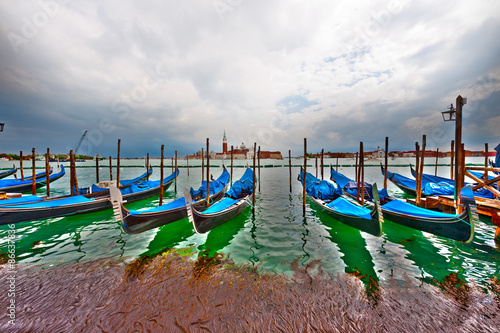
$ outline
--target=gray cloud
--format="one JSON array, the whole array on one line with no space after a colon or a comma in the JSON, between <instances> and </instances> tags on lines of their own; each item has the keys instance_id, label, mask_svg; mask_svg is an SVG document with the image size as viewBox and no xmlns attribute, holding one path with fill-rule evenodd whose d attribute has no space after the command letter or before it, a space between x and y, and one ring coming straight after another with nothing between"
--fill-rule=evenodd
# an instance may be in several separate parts
<instances>
[{"instance_id":1,"label":"gray cloud","mask_svg":"<svg viewBox=\"0 0 500 333\"><path fill-rule=\"evenodd\" d=\"M6 123L0 146L0 151L13 152L35 148L63 152L75 145L84 131L88 131L91 138L87 146L89 154L116 155L116 139L122 138L123 156L142 156L159 151L159 146L165 143L167 156L177 149L181 155L194 152L204 146L206 136L210 138L215 150L219 150L223 129L231 144L250 143L257 139L263 149L301 151L304 136L309 137L309 150L354 151L362 140L374 150L389 135L393 149L409 149L426 133L429 147L447 148L453 135L449 124L442 122L440 112L460 94L470 99L465 110L464 140L468 149L481 149L485 141L494 146L500 139L493 123L497 120L500 95L500 43L494 34L500 29L499 5L493 2L457 3L452 7L427 1L392 0L385 3L316 1L292 5L284 1L259 2L251 1L145 1L141 3L110 1L104 3L47 0L40 2L0 3L0 99L1 121Z\"/></svg>"}]
</instances>

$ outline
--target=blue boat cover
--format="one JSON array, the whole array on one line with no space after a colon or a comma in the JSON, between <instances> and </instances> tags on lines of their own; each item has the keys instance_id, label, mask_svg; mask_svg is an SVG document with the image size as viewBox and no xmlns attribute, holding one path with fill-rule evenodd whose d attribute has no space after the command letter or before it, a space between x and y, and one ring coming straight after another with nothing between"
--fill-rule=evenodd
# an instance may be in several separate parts
<instances>
[{"instance_id":1,"label":"blue boat cover","mask_svg":"<svg viewBox=\"0 0 500 333\"><path fill-rule=\"evenodd\" d=\"M334 170L331 170L331 177L344 191L353 196L357 196L357 183L353 180ZM367 198L371 201L373 201L372 188L371 184L365 182L365 198ZM382 187L382 189L378 191L380 200L384 201L389 195L386 189Z\"/></svg>"},{"instance_id":2,"label":"blue boat cover","mask_svg":"<svg viewBox=\"0 0 500 333\"><path fill-rule=\"evenodd\" d=\"M353 182L355 181L338 172L334 170L331 170L331 178L338 184L340 188L344 188L349 182Z\"/></svg>"},{"instance_id":3,"label":"blue boat cover","mask_svg":"<svg viewBox=\"0 0 500 333\"><path fill-rule=\"evenodd\" d=\"M27 195L22 197L14 198L10 199L0 200L0 205L9 205L21 203L36 202L43 201L44 199L35 195Z\"/></svg>"},{"instance_id":4,"label":"blue boat cover","mask_svg":"<svg viewBox=\"0 0 500 333\"><path fill-rule=\"evenodd\" d=\"M320 180L309 173L307 173L306 180L306 190L307 194L315 198L326 200L332 200L342 195L342 191L340 187L336 186L334 183L324 180ZM302 170L300 174L300 179L303 179L304 172Z\"/></svg>"},{"instance_id":5,"label":"blue boat cover","mask_svg":"<svg viewBox=\"0 0 500 333\"><path fill-rule=\"evenodd\" d=\"M392 173L388 171L386 171L387 173L387 177L395 182L411 189L416 190L416 181L414 180L396 173Z\"/></svg>"},{"instance_id":6,"label":"blue boat cover","mask_svg":"<svg viewBox=\"0 0 500 333\"><path fill-rule=\"evenodd\" d=\"M434 211L427 209L421 208L397 199L383 205L381 209L396 213L419 217L430 218L452 218L456 217L456 215L440 212Z\"/></svg>"},{"instance_id":7,"label":"blue boat cover","mask_svg":"<svg viewBox=\"0 0 500 333\"><path fill-rule=\"evenodd\" d=\"M210 195L217 193L222 190L226 186L229 181L230 177L230 175L228 171L224 169L223 173L216 180L210 181L209 189L210 193ZM201 188L200 186L198 190L194 190L192 186L190 190L192 198L201 197L205 197L207 196L206 187L206 181L202 181L202 183Z\"/></svg>"},{"instance_id":8,"label":"blue boat cover","mask_svg":"<svg viewBox=\"0 0 500 333\"><path fill-rule=\"evenodd\" d=\"M241 200L234 199L229 197L225 197L225 198L211 206L201 213L206 214L216 213L222 211L235 204L239 202ZM250 170L252 169L247 169Z\"/></svg>"},{"instance_id":9,"label":"blue boat cover","mask_svg":"<svg viewBox=\"0 0 500 333\"><path fill-rule=\"evenodd\" d=\"M451 185L445 182L437 183L429 182L424 185L423 189L423 193L427 195L453 195L454 193L454 186Z\"/></svg>"},{"instance_id":10,"label":"blue boat cover","mask_svg":"<svg viewBox=\"0 0 500 333\"><path fill-rule=\"evenodd\" d=\"M454 193L454 186L451 186L452 190L450 194L450 185L441 183L425 183L423 179L422 184L423 188L426 195L443 195L441 194L449 195ZM416 181L396 173L387 172L388 177L396 182L414 190L416 190ZM494 198L494 194L485 188L481 188L473 192L475 196L486 198ZM433 178L437 176L426 175ZM437 177L441 179L446 179L441 177ZM427 192L426 193L425 188L428 188ZM469 185L468 183L464 185Z\"/></svg>"},{"instance_id":11,"label":"blue boat cover","mask_svg":"<svg viewBox=\"0 0 500 333\"><path fill-rule=\"evenodd\" d=\"M160 186L160 180L150 181L142 181L134 183L128 187L124 189L120 189L122 195L132 194L144 191L150 189L155 188ZM92 193L100 192L109 190L106 188L101 188L94 184L93 183L92 187ZM175 177L175 173L173 173L164 179L163 183L165 184L174 179ZM179 170L177 170L177 175L179 174Z\"/></svg>"},{"instance_id":12,"label":"blue boat cover","mask_svg":"<svg viewBox=\"0 0 500 333\"><path fill-rule=\"evenodd\" d=\"M232 187L229 190L225 195L234 199L239 199L253 193L253 172L251 168L247 168L245 172L240 179L233 183Z\"/></svg>"},{"instance_id":13,"label":"blue boat cover","mask_svg":"<svg viewBox=\"0 0 500 333\"><path fill-rule=\"evenodd\" d=\"M137 182L143 179L146 179L148 174L150 175L153 173L153 169L149 169L148 171L140 176L133 179L127 180L120 180L120 184L123 186L127 186L132 184L133 183Z\"/></svg>"},{"instance_id":14,"label":"blue boat cover","mask_svg":"<svg viewBox=\"0 0 500 333\"><path fill-rule=\"evenodd\" d=\"M19 179L0 179L0 189L2 188L6 188L14 186L30 184L34 181L32 180L25 180L23 181ZM64 175L65 174L65 170L63 165L61 163L61 170L60 172L55 174L51 174L49 177L49 181L53 180L55 178L59 178L59 177ZM47 178L44 177L36 179L36 183L44 182L45 184L46 179Z\"/></svg>"},{"instance_id":15,"label":"blue boat cover","mask_svg":"<svg viewBox=\"0 0 500 333\"><path fill-rule=\"evenodd\" d=\"M19 205L9 206L3 206L0 208L52 208L59 207L65 205L75 204L88 202L93 201L93 199L89 199L85 197L81 196L72 196L61 199L51 200L39 202L23 204Z\"/></svg>"},{"instance_id":16,"label":"blue boat cover","mask_svg":"<svg viewBox=\"0 0 500 333\"><path fill-rule=\"evenodd\" d=\"M129 215L140 215L146 213L150 213L161 212L175 209L185 207L185 201L184 197L182 197L178 199L160 206L149 209L143 210L129 210Z\"/></svg>"},{"instance_id":17,"label":"blue boat cover","mask_svg":"<svg viewBox=\"0 0 500 333\"><path fill-rule=\"evenodd\" d=\"M160 206L148 209L140 210L129 210L129 215L138 215L148 213L162 212L166 211L180 208L186 205L185 199L186 198L182 197L178 199ZM229 180L230 176L226 169L224 170L220 177L216 180L210 183L210 191L212 194L213 188L218 192L224 188ZM206 196L206 181L205 184L204 192ZM214 184L212 187L212 183Z\"/></svg>"},{"instance_id":18,"label":"blue boat cover","mask_svg":"<svg viewBox=\"0 0 500 333\"><path fill-rule=\"evenodd\" d=\"M338 197L338 198L326 205L329 207L340 213L360 217L366 219L371 220L370 210L366 208L357 205L346 199L342 197Z\"/></svg>"}]
</instances>

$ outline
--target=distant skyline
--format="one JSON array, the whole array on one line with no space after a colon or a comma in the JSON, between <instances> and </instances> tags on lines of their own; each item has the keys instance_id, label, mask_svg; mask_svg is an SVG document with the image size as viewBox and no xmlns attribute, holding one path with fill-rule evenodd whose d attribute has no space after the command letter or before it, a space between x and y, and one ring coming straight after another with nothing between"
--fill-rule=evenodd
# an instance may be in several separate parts
<instances>
[{"instance_id":1,"label":"distant skyline","mask_svg":"<svg viewBox=\"0 0 500 333\"><path fill-rule=\"evenodd\" d=\"M467 1L443 2L406 0L372 1L310 1L306 2L225 0L195 1L98 1L43 0L0 3L0 123L5 123L4 131L0 133L0 153L30 152L33 147L39 152L65 153L75 148L86 130L89 136L77 153L89 155L116 156L117 140L121 138L121 157L160 156L160 146L164 143L166 156L191 154L205 147L207 136L212 151L221 151L221 141L225 129L229 146L256 142L264 150L279 150L286 156L290 148L294 156L303 155L303 137L308 138L308 151L356 152L362 140L366 151L382 147L389 136L389 150L411 150L426 134L428 149L449 150L454 134L454 122L443 122L441 114L460 95L469 99L464 111L463 141L467 150L483 150L486 142L492 150L500 141L500 50L500 3L496 1Z\"/></svg>"}]
</instances>

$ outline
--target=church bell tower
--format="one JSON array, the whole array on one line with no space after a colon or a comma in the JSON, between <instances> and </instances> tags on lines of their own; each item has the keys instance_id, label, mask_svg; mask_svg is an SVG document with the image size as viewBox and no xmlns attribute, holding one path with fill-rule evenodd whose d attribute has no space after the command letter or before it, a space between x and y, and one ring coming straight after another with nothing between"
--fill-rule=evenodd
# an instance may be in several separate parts
<instances>
[{"instance_id":1,"label":"church bell tower","mask_svg":"<svg viewBox=\"0 0 500 333\"><path fill-rule=\"evenodd\" d=\"M227 140L225 131L224 129L224 134L222 142L222 151L223 153L227 153Z\"/></svg>"}]
</instances>

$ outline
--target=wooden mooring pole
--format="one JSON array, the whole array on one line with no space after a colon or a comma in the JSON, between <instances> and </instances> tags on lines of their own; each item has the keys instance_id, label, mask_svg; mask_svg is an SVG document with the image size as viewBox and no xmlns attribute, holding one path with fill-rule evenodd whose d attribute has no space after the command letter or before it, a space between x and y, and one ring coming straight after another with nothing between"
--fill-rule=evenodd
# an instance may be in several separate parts
<instances>
[{"instance_id":1,"label":"wooden mooring pole","mask_svg":"<svg viewBox=\"0 0 500 333\"><path fill-rule=\"evenodd\" d=\"M261 150L259 145L258 147L258 178L258 189L259 193L261 190L260 185L261 187L261 169L260 158L260 154Z\"/></svg>"},{"instance_id":2,"label":"wooden mooring pole","mask_svg":"<svg viewBox=\"0 0 500 333\"><path fill-rule=\"evenodd\" d=\"M95 157L96 161L96 184L99 183L100 179L99 181L99 159L96 155Z\"/></svg>"},{"instance_id":3,"label":"wooden mooring pole","mask_svg":"<svg viewBox=\"0 0 500 333\"><path fill-rule=\"evenodd\" d=\"M45 158L45 163L46 181L46 193L47 197L50 197L50 176L49 171L50 167L49 163L50 153L49 148L47 148L47 152Z\"/></svg>"},{"instance_id":4,"label":"wooden mooring pole","mask_svg":"<svg viewBox=\"0 0 500 333\"><path fill-rule=\"evenodd\" d=\"M233 172L233 157L234 147L232 144L231 149L231 157L230 174L230 182L232 186Z\"/></svg>"},{"instance_id":5,"label":"wooden mooring pole","mask_svg":"<svg viewBox=\"0 0 500 333\"><path fill-rule=\"evenodd\" d=\"M363 142L361 142L360 147L360 160L361 176L361 180L360 178L361 184L361 204L364 205L365 188L364 177L364 153Z\"/></svg>"},{"instance_id":6,"label":"wooden mooring pole","mask_svg":"<svg viewBox=\"0 0 500 333\"><path fill-rule=\"evenodd\" d=\"M315 177L318 178L318 158L319 157L315 156L315 168L316 172L315 173Z\"/></svg>"},{"instance_id":7,"label":"wooden mooring pole","mask_svg":"<svg viewBox=\"0 0 500 333\"><path fill-rule=\"evenodd\" d=\"M69 154L70 170L70 191L72 196L73 196L77 193L75 193L74 182L74 169L73 154L73 150L70 150Z\"/></svg>"},{"instance_id":8,"label":"wooden mooring pole","mask_svg":"<svg viewBox=\"0 0 500 333\"><path fill-rule=\"evenodd\" d=\"M361 154L362 148L362 142L360 142L360 144L359 153L357 153L356 158L356 164L355 168L356 172L357 194L356 197L358 203L362 202L360 200L361 180L361 162L362 158L363 158ZM359 166L358 163L358 154L359 156Z\"/></svg>"},{"instance_id":9,"label":"wooden mooring pole","mask_svg":"<svg viewBox=\"0 0 500 333\"><path fill-rule=\"evenodd\" d=\"M420 164L420 146L418 142L415 142L416 160L416 165L415 169L416 175L415 174L416 182L416 205L419 206L420 202L418 193L420 192L419 189L419 184Z\"/></svg>"},{"instance_id":10,"label":"wooden mooring pole","mask_svg":"<svg viewBox=\"0 0 500 333\"><path fill-rule=\"evenodd\" d=\"M109 171L110 181L114 180L113 179L112 166L112 158L113 157L109 156Z\"/></svg>"},{"instance_id":11,"label":"wooden mooring pole","mask_svg":"<svg viewBox=\"0 0 500 333\"><path fill-rule=\"evenodd\" d=\"M147 180L149 180L150 174L149 175L150 166L149 157L149 153L147 153L146 167L147 177L146 175Z\"/></svg>"},{"instance_id":12,"label":"wooden mooring pole","mask_svg":"<svg viewBox=\"0 0 500 333\"><path fill-rule=\"evenodd\" d=\"M321 165L320 163L321 171L321 179L324 180L324 149L322 149L321 154Z\"/></svg>"},{"instance_id":13,"label":"wooden mooring pole","mask_svg":"<svg viewBox=\"0 0 500 333\"><path fill-rule=\"evenodd\" d=\"M177 150L175 150L175 166L174 173L175 171L174 189L175 193L177 193Z\"/></svg>"},{"instance_id":14,"label":"wooden mooring pole","mask_svg":"<svg viewBox=\"0 0 500 333\"><path fill-rule=\"evenodd\" d=\"M289 177L290 193L292 193L292 178L291 161L291 150L289 150Z\"/></svg>"},{"instance_id":15,"label":"wooden mooring pole","mask_svg":"<svg viewBox=\"0 0 500 333\"><path fill-rule=\"evenodd\" d=\"M388 152L389 146L389 139L387 136L385 139L385 168L386 172L384 172L384 188L388 189L387 188L387 178L388 162L388 158L389 150Z\"/></svg>"},{"instance_id":16,"label":"wooden mooring pole","mask_svg":"<svg viewBox=\"0 0 500 333\"><path fill-rule=\"evenodd\" d=\"M485 143L485 168L488 168L488 143ZM483 178L486 182L488 179L488 172L489 171L485 170L483 176Z\"/></svg>"},{"instance_id":17,"label":"wooden mooring pole","mask_svg":"<svg viewBox=\"0 0 500 333\"><path fill-rule=\"evenodd\" d=\"M23 162L23 153L24 152L20 151L20 168L21 176L21 180L24 181L24 177Z\"/></svg>"},{"instance_id":18,"label":"wooden mooring pole","mask_svg":"<svg viewBox=\"0 0 500 333\"><path fill-rule=\"evenodd\" d=\"M461 165L462 161L462 125L462 108L464 104L463 98L459 95L456 99L455 125L455 161L456 159L455 168L455 202L458 203L460 190L462 187L464 174L460 172L463 170Z\"/></svg>"},{"instance_id":19,"label":"wooden mooring pole","mask_svg":"<svg viewBox=\"0 0 500 333\"><path fill-rule=\"evenodd\" d=\"M36 178L35 161L35 148L32 148L32 194L35 195L36 195Z\"/></svg>"},{"instance_id":20,"label":"wooden mooring pole","mask_svg":"<svg viewBox=\"0 0 500 333\"><path fill-rule=\"evenodd\" d=\"M435 169L435 176L437 176L438 161L439 155L439 148L436 149L436 154Z\"/></svg>"},{"instance_id":21,"label":"wooden mooring pole","mask_svg":"<svg viewBox=\"0 0 500 333\"><path fill-rule=\"evenodd\" d=\"M302 195L303 197L303 214L305 218L306 210L306 189L307 169L307 138L304 138L304 167L302 183L303 191Z\"/></svg>"},{"instance_id":22,"label":"wooden mooring pole","mask_svg":"<svg viewBox=\"0 0 500 333\"><path fill-rule=\"evenodd\" d=\"M202 177L202 183L204 180L204 149L203 147L201 151L202 157L202 171L201 169L202 173L201 171Z\"/></svg>"},{"instance_id":23,"label":"wooden mooring pole","mask_svg":"<svg viewBox=\"0 0 500 333\"><path fill-rule=\"evenodd\" d=\"M210 194L209 187L210 183L209 158L209 138L207 138L206 141L207 162L207 172L206 176L207 194L206 199L207 203L207 207L211 206L209 201L210 199Z\"/></svg>"},{"instance_id":24,"label":"wooden mooring pole","mask_svg":"<svg viewBox=\"0 0 500 333\"><path fill-rule=\"evenodd\" d=\"M256 165L256 154L257 146L256 142L254 142L253 157L253 178L252 203L252 216L255 217L255 197L256 187L255 183L256 177L255 173Z\"/></svg>"},{"instance_id":25,"label":"wooden mooring pole","mask_svg":"<svg viewBox=\"0 0 500 333\"><path fill-rule=\"evenodd\" d=\"M120 151L121 139L118 139L118 143L117 160L117 188L121 187L120 186Z\"/></svg>"},{"instance_id":26,"label":"wooden mooring pole","mask_svg":"<svg viewBox=\"0 0 500 333\"><path fill-rule=\"evenodd\" d=\"M450 163L450 179L454 180L454 140L452 140L451 143L450 158L451 156Z\"/></svg>"},{"instance_id":27,"label":"wooden mooring pole","mask_svg":"<svg viewBox=\"0 0 500 333\"><path fill-rule=\"evenodd\" d=\"M422 147L420 164L420 168L418 172L417 193L417 206L420 206L421 204L422 182L423 178L424 161L425 159L426 141L426 135L423 135L422 142Z\"/></svg>"},{"instance_id":28,"label":"wooden mooring pole","mask_svg":"<svg viewBox=\"0 0 500 333\"><path fill-rule=\"evenodd\" d=\"M161 145L160 172L160 191L159 202L159 206L161 206L163 201L163 193L164 189L163 185L164 169L164 145Z\"/></svg>"},{"instance_id":29,"label":"wooden mooring pole","mask_svg":"<svg viewBox=\"0 0 500 333\"><path fill-rule=\"evenodd\" d=\"M186 157L187 167L187 175L189 178L189 153Z\"/></svg>"}]
</instances>

